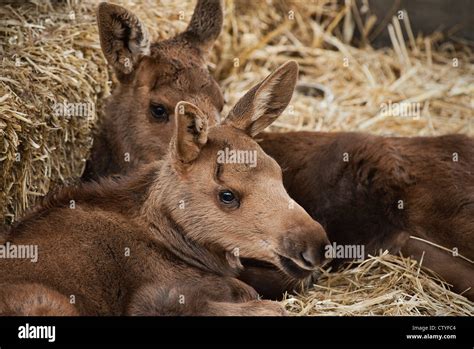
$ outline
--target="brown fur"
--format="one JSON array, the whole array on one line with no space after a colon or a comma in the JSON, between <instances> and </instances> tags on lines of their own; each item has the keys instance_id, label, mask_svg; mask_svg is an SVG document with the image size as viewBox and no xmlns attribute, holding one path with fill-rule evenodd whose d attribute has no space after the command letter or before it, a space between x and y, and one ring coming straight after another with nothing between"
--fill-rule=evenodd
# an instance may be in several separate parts
<instances>
[{"instance_id":1,"label":"brown fur","mask_svg":"<svg viewBox=\"0 0 474 349\"><path fill-rule=\"evenodd\" d=\"M328 242L324 230L299 206L288 208L290 199L283 186L280 168L273 159L266 155L252 138L250 130L261 131L277 117L271 106L275 99L287 105L290 99L281 95L271 82L277 81L287 88L294 88L297 65L290 61L275 71L258 90L242 98L249 107L263 113L242 115L236 108L233 116L238 123L229 118L224 125L209 127L206 114L193 104L181 101L176 107L177 121L169 152L163 160L140 167L131 177L111 178L64 189L50 196L3 237L4 241L16 245L38 245L39 256L36 263L26 259L2 259L0 265L0 280L9 286L0 290L0 314L34 314L33 308L51 304L48 314L68 314L67 299L74 298L76 311L82 315L278 315L285 313L279 304L266 301L257 301L257 293L253 288L236 279L241 267L240 258L259 260L273 265L293 279L306 278L324 260L320 252ZM241 163L217 163L217 153L226 147L256 151L259 165L253 168ZM223 202L219 196L223 190L231 190L239 200L236 205ZM25 296L34 299L47 299L39 304L28 302L23 308L16 305L25 302ZM260 94L274 96L268 99L259 98ZM23 285L42 285L38 288Z\"/></svg>"},{"instance_id":2,"label":"brown fur","mask_svg":"<svg viewBox=\"0 0 474 349\"><path fill-rule=\"evenodd\" d=\"M474 266L468 262L429 245L409 238L411 234L451 249L457 247L460 254L474 260L474 139L461 135L452 135L437 137L417 137L413 138L385 137L354 133L335 133L295 132L283 134L262 133L259 137L262 148L282 166L285 186L291 196L307 210L326 230L331 241L341 244L364 244L366 253L375 253L380 249L388 249L393 253L401 252L419 259L425 250L423 265L437 272L449 282L453 284L456 291L462 292L471 287L465 294L472 299L474 295ZM343 162L343 153L349 154L349 162ZM459 162L453 161L453 153L459 153ZM403 200L404 209L398 209L399 200Z\"/></svg>"}]
</instances>

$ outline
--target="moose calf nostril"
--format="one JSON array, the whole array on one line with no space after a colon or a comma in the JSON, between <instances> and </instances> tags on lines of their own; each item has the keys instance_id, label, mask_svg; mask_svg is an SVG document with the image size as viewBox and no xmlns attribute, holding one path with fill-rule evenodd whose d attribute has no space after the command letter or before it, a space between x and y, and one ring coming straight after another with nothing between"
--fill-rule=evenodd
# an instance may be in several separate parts
<instances>
[{"instance_id":1,"label":"moose calf nostril","mask_svg":"<svg viewBox=\"0 0 474 349\"><path fill-rule=\"evenodd\" d=\"M303 252L300 254L301 258L305 264L306 265L310 267L315 267L318 263L318 258L312 253L311 249L307 249L307 250Z\"/></svg>"}]
</instances>

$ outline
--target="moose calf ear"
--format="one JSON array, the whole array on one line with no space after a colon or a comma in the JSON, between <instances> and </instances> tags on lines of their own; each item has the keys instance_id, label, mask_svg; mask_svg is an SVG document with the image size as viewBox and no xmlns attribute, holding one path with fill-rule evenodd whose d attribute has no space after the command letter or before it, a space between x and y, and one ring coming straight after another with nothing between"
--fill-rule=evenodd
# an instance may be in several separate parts
<instances>
[{"instance_id":1,"label":"moose calf ear","mask_svg":"<svg viewBox=\"0 0 474 349\"><path fill-rule=\"evenodd\" d=\"M222 30L223 22L223 14L224 0L198 0L194 10L194 12L186 31L180 35L184 37L195 46L199 48L203 54L208 54L219 35Z\"/></svg>"},{"instance_id":2,"label":"moose calf ear","mask_svg":"<svg viewBox=\"0 0 474 349\"><path fill-rule=\"evenodd\" d=\"M231 125L246 132L249 136L253 137L264 130L268 126L281 114L290 102L298 77L298 64L294 61L289 61L278 68L261 82L248 91L236 104L230 112L223 124Z\"/></svg>"},{"instance_id":3,"label":"moose calf ear","mask_svg":"<svg viewBox=\"0 0 474 349\"><path fill-rule=\"evenodd\" d=\"M203 146L207 143L208 127L208 119L197 106L187 102L181 101L176 106L175 112L176 120L176 126L174 143L172 145L172 153L176 160L181 164L189 164L197 158Z\"/></svg>"},{"instance_id":4,"label":"moose calf ear","mask_svg":"<svg viewBox=\"0 0 474 349\"><path fill-rule=\"evenodd\" d=\"M103 2L98 6L97 17L101 47L104 54L108 62L115 69L119 79L125 75L130 74L136 67L138 60L141 56L149 54L150 44L148 34L144 26L138 18L132 13L120 6Z\"/></svg>"}]
</instances>

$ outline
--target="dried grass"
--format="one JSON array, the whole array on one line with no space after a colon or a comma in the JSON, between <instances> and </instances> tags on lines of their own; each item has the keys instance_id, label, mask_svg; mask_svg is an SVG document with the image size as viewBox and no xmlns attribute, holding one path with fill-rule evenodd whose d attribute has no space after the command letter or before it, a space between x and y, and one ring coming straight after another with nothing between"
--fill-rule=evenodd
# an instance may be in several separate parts
<instances>
[{"instance_id":1,"label":"dried grass","mask_svg":"<svg viewBox=\"0 0 474 349\"><path fill-rule=\"evenodd\" d=\"M474 316L474 303L469 301L465 297L449 291L449 286L433 273L423 269L415 260L392 255L386 252L378 256L374 256L336 272L324 271L315 286L303 294L287 295L283 303L290 314L298 316L312 315L327 316L387 315L406 316L413 315Z\"/></svg>"},{"instance_id":2,"label":"dried grass","mask_svg":"<svg viewBox=\"0 0 474 349\"><path fill-rule=\"evenodd\" d=\"M442 42L443 36L439 33L424 37L415 35L411 32L408 14L403 22L394 19L390 25L394 32L392 47L377 50L370 47L358 48L345 43L336 23L342 23L350 11L334 5L334 1L289 1L283 10L276 6L269 6L260 11L250 7L245 10L249 15L239 13L228 20L227 29L224 34L222 52L216 71L224 77L222 85L230 106L257 80L262 78L277 66L289 59L295 59L300 64L300 87L286 112L272 127L272 131L303 130L330 131L362 131L385 135L413 136L418 135L437 135L449 133L465 133L474 136L474 61L473 46L454 41ZM399 103L420 102L420 112L418 116L410 117L384 115L381 111L381 104L390 102ZM308 94L304 85L319 86L308 90L321 94L316 98ZM288 20L288 11L295 11L295 20ZM240 67L234 68L232 64L235 58L239 58ZM237 11L236 2L231 2L229 11ZM404 42L403 34L412 40ZM312 21L308 18L319 18L320 22ZM263 28L261 32L247 28Z\"/></svg>"},{"instance_id":3,"label":"dried grass","mask_svg":"<svg viewBox=\"0 0 474 349\"><path fill-rule=\"evenodd\" d=\"M0 154L1 174L0 215L9 223L19 215L39 197L46 194L52 185L65 182L80 175L92 141L91 130L96 119L96 114L85 117L64 117L55 115L52 108L57 103L87 103L95 107L101 95L108 94L108 74L103 61L95 32L95 18L91 9L79 4L69 4L53 7L47 2L38 1L38 5L30 4L21 7L5 6L0 7L0 49L2 65L0 79ZM75 20L70 19L70 12L74 8Z\"/></svg>"},{"instance_id":4,"label":"dried grass","mask_svg":"<svg viewBox=\"0 0 474 349\"><path fill-rule=\"evenodd\" d=\"M351 8L351 1L346 1L347 6L337 5L335 0L271 0L265 1L227 0L224 30L211 56L211 67L225 92L229 107L249 88L286 60L295 58L300 64L300 83L290 106L282 117L270 128L274 131L301 130L332 131L363 131L386 135L435 135L458 132L474 135L474 58L472 44L459 39L444 40L439 32L425 37L411 32L409 19L388 21L392 45L383 49L373 49L368 43L379 29L371 14ZM95 114L87 118L66 118L53 116L52 109L55 102L93 103L96 111L100 111L100 102L110 91L110 73L101 54L95 21L96 1L69 1L59 3L37 0L25 5L0 7L0 52L2 64L0 78L0 215L9 223L56 184L68 182L80 176L91 145L91 130L97 119ZM298 315L349 315L366 314L389 315L473 315L473 303L449 291L445 284L423 271L412 261L398 257L384 255L371 258L354 268L324 274L314 289L303 295L293 296L285 301L288 310ZM139 15L155 38L167 38L184 29L192 14L194 2L163 0L158 4L153 0L115 0ZM381 103L396 102L419 102L421 107L419 117L388 116L381 113ZM361 41L368 44L361 48L350 45L357 31L362 32ZM457 59L458 67L453 66L453 59Z\"/></svg>"}]
</instances>

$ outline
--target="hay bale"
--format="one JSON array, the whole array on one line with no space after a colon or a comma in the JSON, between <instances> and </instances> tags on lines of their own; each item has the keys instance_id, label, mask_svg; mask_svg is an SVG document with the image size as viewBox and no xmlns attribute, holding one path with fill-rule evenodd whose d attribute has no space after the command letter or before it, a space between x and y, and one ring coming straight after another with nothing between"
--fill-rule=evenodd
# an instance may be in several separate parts
<instances>
[{"instance_id":1,"label":"hay bale","mask_svg":"<svg viewBox=\"0 0 474 349\"><path fill-rule=\"evenodd\" d=\"M227 0L224 30L210 57L210 66L225 92L228 110L249 88L286 60L295 58L300 64L301 82L289 108L271 129L275 131L300 130L333 131L363 131L386 135L436 135L456 132L474 135L474 58L472 44L460 39L445 41L440 33L417 37L411 32L408 15L402 22L390 22L392 47L374 50L368 43L363 47L352 46L357 31L366 39L374 31L375 22L372 16L351 9L351 2L284 0L253 1L249 0ZM8 224L54 186L76 179L80 176L91 145L91 131L96 122L102 99L110 93L111 75L101 54L95 18L96 1L73 0L63 3L33 0L26 4L0 7L0 28L2 68L0 79L0 184L0 214ZM357 267L334 273L325 272L314 289L303 295L290 296L284 303L290 312L301 315L414 314L473 315L473 303L450 292L442 281L422 270L412 261L398 257L385 255L371 258ZM185 28L192 14L195 2L140 0L114 0L137 14L147 26L152 37L160 39L168 38ZM420 114L416 117L398 117L381 113L381 104L390 102L420 103ZM64 117L55 113L55 105L62 102L90 104L95 111L86 117Z\"/></svg>"},{"instance_id":2,"label":"hay bale","mask_svg":"<svg viewBox=\"0 0 474 349\"><path fill-rule=\"evenodd\" d=\"M95 27L95 18L93 8L76 3L53 6L49 3L39 2L35 4L29 3L18 7L4 6L0 8L0 35L2 63L0 82L0 132L2 139L0 151L1 176L0 213L6 222L11 222L39 197L45 195L52 186L76 178L81 174L91 143L91 129L96 119L96 108L98 100L103 94L108 94L108 73L104 66L96 33L90 29ZM73 108L64 110L64 104Z\"/></svg>"}]
</instances>

